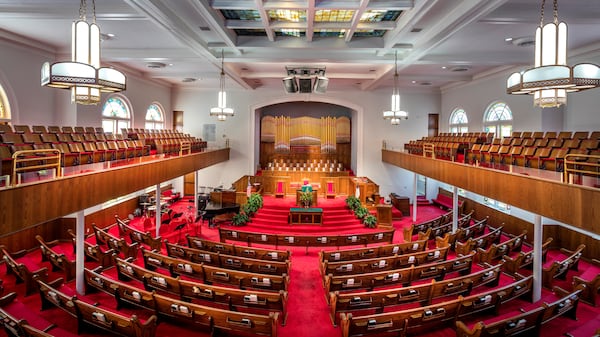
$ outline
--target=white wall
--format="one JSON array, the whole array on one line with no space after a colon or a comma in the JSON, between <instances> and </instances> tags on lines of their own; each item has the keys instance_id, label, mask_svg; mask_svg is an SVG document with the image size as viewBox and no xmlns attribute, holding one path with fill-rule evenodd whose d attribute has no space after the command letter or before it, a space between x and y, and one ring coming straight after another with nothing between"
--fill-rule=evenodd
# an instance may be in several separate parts
<instances>
[{"instance_id":1,"label":"white wall","mask_svg":"<svg viewBox=\"0 0 600 337\"><path fill-rule=\"evenodd\" d=\"M255 149L258 145L256 130L257 121L256 110L268 105L300 99L337 104L348 107L354 111L352 119L353 154L352 168L357 175L370 177L380 184L381 196L408 187L412 190L412 176L397 168L381 163L381 143L385 139L389 147L401 149L408 140L420 138L427 134L427 123L428 113L439 113L439 95L423 93L405 93L402 97L402 108L410 112L409 120L403 122L398 126L393 126L381 117L384 110L388 109L390 90L379 90L372 92L337 92L330 86L326 95L309 95L287 94L282 90L272 90L258 89L251 91L236 91L228 90L228 105L234 109L236 115L223 123L208 115L210 108L216 105L216 91L203 91L196 89L174 90L173 101L173 110L184 110L184 131L201 137L203 124L216 124L216 141L208 146L223 147L225 139L230 138L231 157L229 161L201 171L200 185L215 186L221 184L228 186L242 175L255 173L258 162Z\"/></svg>"}]
</instances>

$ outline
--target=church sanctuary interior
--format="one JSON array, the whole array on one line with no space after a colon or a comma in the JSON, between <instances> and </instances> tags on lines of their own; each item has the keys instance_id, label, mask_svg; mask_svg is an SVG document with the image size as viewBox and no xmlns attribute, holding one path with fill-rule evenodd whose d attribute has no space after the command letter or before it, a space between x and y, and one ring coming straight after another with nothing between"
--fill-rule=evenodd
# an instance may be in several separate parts
<instances>
[{"instance_id":1,"label":"church sanctuary interior","mask_svg":"<svg viewBox=\"0 0 600 337\"><path fill-rule=\"evenodd\" d=\"M468 337L493 336L600 337L600 0L291 0L0 0L0 337L99 336L152 337L193 336L347 337L372 336Z\"/></svg>"}]
</instances>

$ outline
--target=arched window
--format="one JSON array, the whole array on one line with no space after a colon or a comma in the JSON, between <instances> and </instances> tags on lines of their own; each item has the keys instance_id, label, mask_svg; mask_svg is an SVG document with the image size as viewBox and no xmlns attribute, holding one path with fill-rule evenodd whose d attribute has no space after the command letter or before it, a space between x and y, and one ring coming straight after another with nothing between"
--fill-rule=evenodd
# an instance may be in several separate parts
<instances>
[{"instance_id":1,"label":"arched window","mask_svg":"<svg viewBox=\"0 0 600 337\"><path fill-rule=\"evenodd\" d=\"M456 108L452 113L450 117L449 128L449 132L454 133L464 133L468 132L468 120L466 112L461 108Z\"/></svg>"},{"instance_id":2,"label":"arched window","mask_svg":"<svg viewBox=\"0 0 600 337\"><path fill-rule=\"evenodd\" d=\"M162 107L157 103L153 103L148 107L145 118L145 129L164 129L164 115Z\"/></svg>"},{"instance_id":3,"label":"arched window","mask_svg":"<svg viewBox=\"0 0 600 337\"><path fill-rule=\"evenodd\" d=\"M0 86L0 123L6 122L10 122L11 118L11 114L9 102L5 92L1 84Z\"/></svg>"},{"instance_id":4,"label":"arched window","mask_svg":"<svg viewBox=\"0 0 600 337\"><path fill-rule=\"evenodd\" d=\"M130 114L130 110L127 103L123 97L115 95L108 98L102 109L102 126L105 132L111 132L114 134L121 133L121 129L125 129L130 127L131 119Z\"/></svg>"},{"instance_id":5,"label":"arched window","mask_svg":"<svg viewBox=\"0 0 600 337\"><path fill-rule=\"evenodd\" d=\"M509 107L506 103L500 102L496 102L491 104L487 109L484 115L484 128L486 132L494 133L495 138L509 137L512 133L512 124L513 116L511 111Z\"/></svg>"}]
</instances>

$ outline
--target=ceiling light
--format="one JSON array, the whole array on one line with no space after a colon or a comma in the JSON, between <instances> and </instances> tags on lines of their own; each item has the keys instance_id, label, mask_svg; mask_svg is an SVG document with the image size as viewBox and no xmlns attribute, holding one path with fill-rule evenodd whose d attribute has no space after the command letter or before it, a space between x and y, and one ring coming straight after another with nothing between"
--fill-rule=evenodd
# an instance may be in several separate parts
<instances>
[{"instance_id":1,"label":"ceiling light","mask_svg":"<svg viewBox=\"0 0 600 337\"><path fill-rule=\"evenodd\" d=\"M227 103L226 100L225 83L224 62L223 49L221 52L221 60L220 83L220 90L218 94L218 106L210 109L210 116L216 116L219 121L225 121L229 117L234 117L234 109L226 107Z\"/></svg>"},{"instance_id":2,"label":"ceiling light","mask_svg":"<svg viewBox=\"0 0 600 337\"><path fill-rule=\"evenodd\" d=\"M507 94L530 94L534 96L534 105L544 108L557 107L567 102L566 92L575 92L600 87L600 69L597 65L586 63L578 64L573 67L567 66L567 26L565 22L558 22L558 15L557 0L553 1L553 21L544 25L544 10L545 0L542 0L540 25L536 28L535 41L535 52L534 67L523 72L512 73L507 81Z\"/></svg>"},{"instance_id":3,"label":"ceiling light","mask_svg":"<svg viewBox=\"0 0 600 337\"><path fill-rule=\"evenodd\" d=\"M408 119L408 112L400 110L400 98L398 86L397 58L397 50L395 56L395 64L394 83L394 87L393 92L391 98L391 109L383 112L383 119L389 119L392 125L396 125L400 124L400 121Z\"/></svg>"},{"instance_id":4,"label":"ceiling light","mask_svg":"<svg viewBox=\"0 0 600 337\"><path fill-rule=\"evenodd\" d=\"M92 23L87 23L87 0L80 0L79 19L73 22L72 29L72 58L70 62L56 62L52 64L46 62L42 65L41 74L41 85L55 88L70 89L72 102L83 104L99 104L101 92L118 92L126 89L126 76L121 72L111 68L100 68L100 41L101 35L99 27L96 23L95 0L92 0Z\"/></svg>"}]
</instances>

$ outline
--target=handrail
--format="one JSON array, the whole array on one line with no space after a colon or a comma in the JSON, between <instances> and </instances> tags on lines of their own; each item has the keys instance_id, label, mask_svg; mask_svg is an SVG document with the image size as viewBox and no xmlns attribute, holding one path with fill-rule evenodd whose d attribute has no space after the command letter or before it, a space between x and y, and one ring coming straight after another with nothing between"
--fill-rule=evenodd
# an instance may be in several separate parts
<instances>
[{"instance_id":1,"label":"handrail","mask_svg":"<svg viewBox=\"0 0 600 337\"><path fill-rule=\"evenodd\" d=\"M435 159L435 144L433 143L424 143L423 146L423 156L426 157L427 157L428 154L431 154L431 158Z\"/></svg>"},{"instance_id":2,"label":"handrail","mask_svg":"<svg viewBox=\"0 0 600 337\"><path fill-rule=\"evenodd\" d=\"M184 154L184 152L188 152L186 153L188 154L192 153L191 142L189 141L181 141L180 144L180 149L179 154L180 156Z\"/></svg>"},{"instance_id":3,"label":"handrail","mask_svg":"<svg viewBox=\"0 0 600 337\"><path fill-rule=\"evenodd\" d=\"M564 158L563 182L568 183L572 183L570 179L570 175L573 174L578 173L582 175L589 175L593 176L600 177L600 155L569 154L567 154ZM597 159L594 161L590 161L590 159ZM595 171L593 170L595 167Z\"/></svg>"},{"instance_id":4,"label":"handrail","mask_svg":"<svg viewBox=\"0 0 600 337\"><path fill-rule=\"evenodd\" d=\"M57 177L61 176L61 152L57 149L39 149L35 150L22 150L14 152L13 157L13 162L12 185L18 185L17 176L18 172L35 171L50 169L55 169L56 175ZM27 163L31 163L40 162L42 163L27 166Z\"/></svg>"}]
</instances>

